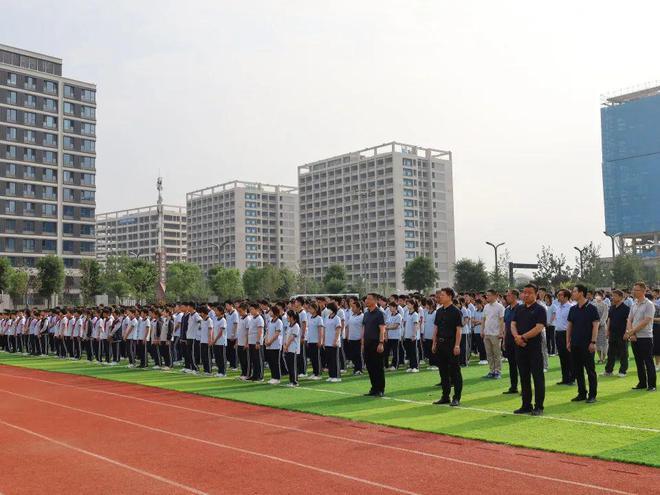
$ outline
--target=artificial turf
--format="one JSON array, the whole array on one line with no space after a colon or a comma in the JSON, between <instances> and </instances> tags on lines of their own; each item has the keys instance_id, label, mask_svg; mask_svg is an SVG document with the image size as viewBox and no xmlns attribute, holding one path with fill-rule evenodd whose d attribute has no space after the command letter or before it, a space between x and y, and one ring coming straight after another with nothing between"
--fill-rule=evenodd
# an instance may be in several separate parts
<instances>
[{"instance_id":1,"label":"artificial turf","mask_svg":"<svg viewBox=\"0 0 660 495\"><path fill-rule=\"evenodd\" d=\"M546 375L546 392L545 413L544 417L514 416L510 413L521 405L519 396L502 394L508 387L509 382L505 363L501 380L485 379L486 367L475 364L463 369L464 387L461 408L431 405L439 396L438 371L424 370L417 374L400 372L387 373L386 400L361 396L369 389L369 378L344 375L341 384L301 380L301 386L295 389L235 380L236 372L225 378L214 378L154 370L141 370L95 365L91 363L40 357L29 357L0 353L0 364L81 375L173 390L291 410L366 422L540 449L660 467L660 394L651 392L630 390L637 382L634 361L626 378L600 376L604 366L598 365L599 381L598 403L590 405L570 402L577 388L554 385L560 378L557 358L550 358L550 370ZM266 369L266 381L271 377Z\"/></svg>"}]
</instances>

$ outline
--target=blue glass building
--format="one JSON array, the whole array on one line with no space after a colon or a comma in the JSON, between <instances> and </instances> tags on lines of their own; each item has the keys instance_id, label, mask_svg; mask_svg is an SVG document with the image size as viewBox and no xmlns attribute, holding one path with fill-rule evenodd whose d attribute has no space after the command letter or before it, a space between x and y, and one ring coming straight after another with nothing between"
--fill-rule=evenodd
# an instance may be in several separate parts
<instances>
[{"instance_id":1,"label":"blue glass building","mask_svg":"<svg viewBox=\"0 0 660 495\"><path fill-rule=\"evenodd\" d=\"M658 240L660 236L660 87L655 87L606 99L601 110L602 144L602 165L606 232L611 235L619 235L623 239L628 239L633 251L641 255L654 256L658 254Z\"/></svg>"}]
</instances>

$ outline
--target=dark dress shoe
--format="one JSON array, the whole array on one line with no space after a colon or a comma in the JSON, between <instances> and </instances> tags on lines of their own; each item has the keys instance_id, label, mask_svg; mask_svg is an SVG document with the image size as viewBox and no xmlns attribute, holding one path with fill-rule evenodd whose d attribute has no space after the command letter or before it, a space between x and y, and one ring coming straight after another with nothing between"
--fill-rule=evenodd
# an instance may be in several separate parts
<instances>
[{"instance_id":1,"label":"dark dress shoe","mask_svg":"<svg viewBox=\"0 0 660 495\"><path fill-rule=\"evenodd\" d=\"M586 396L579 395L570 400L573 402L577 402L584 401L587 399Z\"/></svg>"},{"instance_id":2,"label":"dark dress shoe","mask_svg":"<svg viewBox=\"0 0 660 495\"><path fill-rule=\"evenodd\" d=\"M504 395L513 394L518 394L518 390L516 389L508 389L508 390L503 392Z\"/></svg>"},{"instance_id":3,"label":"dark dress shoe","mask_svg":"<svg viewBox=\"0 0 660 495\"><path fill-rule=\"evenodd\" d=\"M526 408L522 407L514 411L513 412L513 413L519 415L525 414L529 414L534 410L531 408Z\"/></svg>"},{"instance_id":4,"label":"dark dress shoe","mask_svg":"<svg viewBox=\"0 0 660 495\"><path fill-rule=\"evenodd\" d=\"M460 400L455 398L451 401L450 406L451 407L458 407L460 404Z\"/></svg>"},{"instance_id":5,"label":"dark dress shoe","mask_svg":"<svg viewBox=\"0 0 660 495\"><path fill-rule=\"evenodd\" d=\"M436 405L441 405L450 404L450 402L451 402L449 398L444 397L432 403Z\"/></svg>"},{"instance_id":6,"label":"dark dress shoe","mask_svg":"<svg viewBox=\"0 0 660 495\"><path fill-rule=\"evenodd\" d=\"M592 404L597 402L597 401L596 397L589 397L586 401L587 404Z\"/></svg>"}]
</instances>

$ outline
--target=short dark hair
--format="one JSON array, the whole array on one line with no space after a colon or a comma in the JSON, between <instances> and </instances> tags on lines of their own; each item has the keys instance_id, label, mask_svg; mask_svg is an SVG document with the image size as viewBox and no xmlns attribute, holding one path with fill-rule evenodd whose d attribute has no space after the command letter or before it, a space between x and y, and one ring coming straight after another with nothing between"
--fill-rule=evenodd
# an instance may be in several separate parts
<instances>
[{"instance_id":1,"label":"short dark hair","mask_svg":"<svg viewBox=\"0 0 660 495\"><path fill-rule=\"evenodd\" d=\"M619 289L614 289L612 292L613 295L616 295L622 298L624 297L624 292Z\"/></svg>"},{"instance_id":2,"label":"short dark hair","mask_svg":"<svg viewBox=\"0 0 660 495\"><path fill-rule=\"evenodd\" d=\"M456 293L453 288L449 287L444 287L439 290L439 292L444 292L445 294L453 299L456 297Z\"/></svg>"},{"instance_id":3,"label":"short dark hair","mask_svg":"<svg viewBox=\"0 0 660 495\"><path fill-rule=\"evenodd\" d=\"M496 290L491 288L492 289L488 289L486 292L493 295L497 295L497 291Z\"/></svg>"},{"instance_id":4,"label":"short dark hair","mask_svg":"<svg viewBox=\"0 0 660 495\"><path fill-rule=\"evenodd\" d=\"M570 299L571 295L571 293L567 288L566 290L565 288L558 291L558 294L561 294L568 299Z\"/></svg>"},{"instance_id":5,"label":"short dark hair","mask_svg":"<svg viewBox=\"0 0 660 495\"><path fill-rule=\"evenodd\" d=\"M536 294L538 291L538 286L535 284L533 283L529 283L525 285L524 288L529 288L533 289Z\"/></svg>"},{"instance_id":6,"label":"short dark hair","mask_svg":"<svg viewBox=\"0 0 660 495\"><path fill-rule=\"evenodd\" d=\"M520 293L519 292L517 289L513 288L508 290L510 292L517 298L518 298Z\"/></svg>"},{"instance_id":7,"label":"short dark hair","mask_svg":"<svg viewBox=\"0 0 660 495\"><path fill-rule=\"evenodd\" d=\"M588 290L586 286L582 284L576 284L574 287L577 292L581 292L585 297L588 291Z\"/></svg>"}]
</instances>

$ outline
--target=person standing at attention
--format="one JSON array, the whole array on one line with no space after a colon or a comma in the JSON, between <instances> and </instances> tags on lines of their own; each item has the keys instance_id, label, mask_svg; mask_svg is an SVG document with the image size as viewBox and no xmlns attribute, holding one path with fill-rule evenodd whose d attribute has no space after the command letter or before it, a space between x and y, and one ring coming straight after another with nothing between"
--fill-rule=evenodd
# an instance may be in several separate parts
<instances>
[{"instance_id":1,"label":"person standing at attention","mask_svg":"<svg viewBox=\"0 0 660 495\"><path fill-rule=\"evenodd\" d=\"M514 318L511 325L511 332L514 338L516 357L520 378L522 397L522 406L513 412L515 414L529 414L540 417L543 413L545 394L545 380L543 368L542 332L546 324L547 312L537 301L537 295L538 289L536 285L530 283L525 286L522 294L523 304L518 306L515 311ZM532 377L534 381L534 407L532 407Z\"/></svg>"},{"instance_id":2,"label":"person standing at attention","mask_svg":"<svg viewBox=\"0 0 660 495\"><path fill-rule=\"evenodd\" d=\"M490 373L486 377L497 379L501 378L501 363L502 359L501 350L502 340L504 336L504 308L502 304L497 301L497 294L495 290L489 289L486 294L487 303L484 307L483 312L484 320L482 332L482 337L484 342Z\"/></svg>"},{"instance_id":3,"label":"person standing at attention","mask_svg":"<svg viewBox=\"0 0 660 495\"><path fill-rule=\"evenodd\" d=\"M609 309L609 315L607 324L606 335L608 341L607 360L603 376L612 376L616 361L619 360L619 376L624 378L627 374L628 364L628 341L624 340L630 308L623 303L623 292L615 288L612 293L612 303Z\"/></svg>"},{"instance_id":4,"label":"person standing at attention","mask_svg":"<svg viewBox=\"0 0 660 495\"><path fill-rule=\"evenodd\" d=\"M556 384L572 386L574 383L574 375L571 357L567 346L566 333L568 325L568 318L569 312L572 306L571 301L571 292L567 289L562 289L557 292L558 303L555 308L554 320L556 347L559 358L562 375L562 380Z\"/></svg>"},{"instance_id":5,"label":"person standing at attention","mask_svg":"<svg viewBox=\"0 0 660 495\"><path fill-rule=\"evenodd\" d=\"M596 402L597 390L597 375L595 369L595 359L596 343L600 322L600 318L597 308L586 299L587 288L583 285L579 284L574 287L572 295L577 304L572 307L569 312L566 338L567 342L567 348L570 353L579 394L571 400L574 402L585 401L590 404ZM588 394L585 384L585 369L587 375L589 387Z\"/></svg>"},{"instance_id":6,"label":"person standing at attention","mask_svg":"<svg viewBox=\"0 0 660 495\"><path fill-rule=\"evenodd\" d=\"M436 293L437 302L441 305L436 311L433 336L432 351L435 356L435 361L438 366L441 379L442 393L441 399L433 403L439 405L446 404L455 407L460 405L462 390L462 376L460 362L461 348L460 344L462 333L462 326L463 317L461 311L452 303L456 292L451 288L444 288ZM454 388L454 398L449 400L452 384Z\"/></svg>"},{"instance_id":7,"label":"person standing at attention","mask_svg":"<svg viewBox=\"0 0 660 495\"><path fill-rule=\"evenodd\" d=\"M371 389L365 396L383 397L385 390L385 379L384 348L386 328L384 314L377 305L377 295L373 293L369 293L366 298L365 302L367 310L364 315L363 322L364 332L363 330L362 346L365 363L371 384Z\"/></svg>"},{"instance_id":8,"label":"person standing at attention","mask_svg":"<svg viewBox=\"0 0 660 495\"><path fill-rule=\"evenodd\" d=\"M651 392L656 391L656 372L653 360L653 334L652 325L655 313L655 307L652 301L646 298L646 285L642 282L637 282L633 288L634 301L628 317L626 333L624 339L631 342L638 375L638 383L634 390L646 389Z\"/></svg>"}]
</instances>

